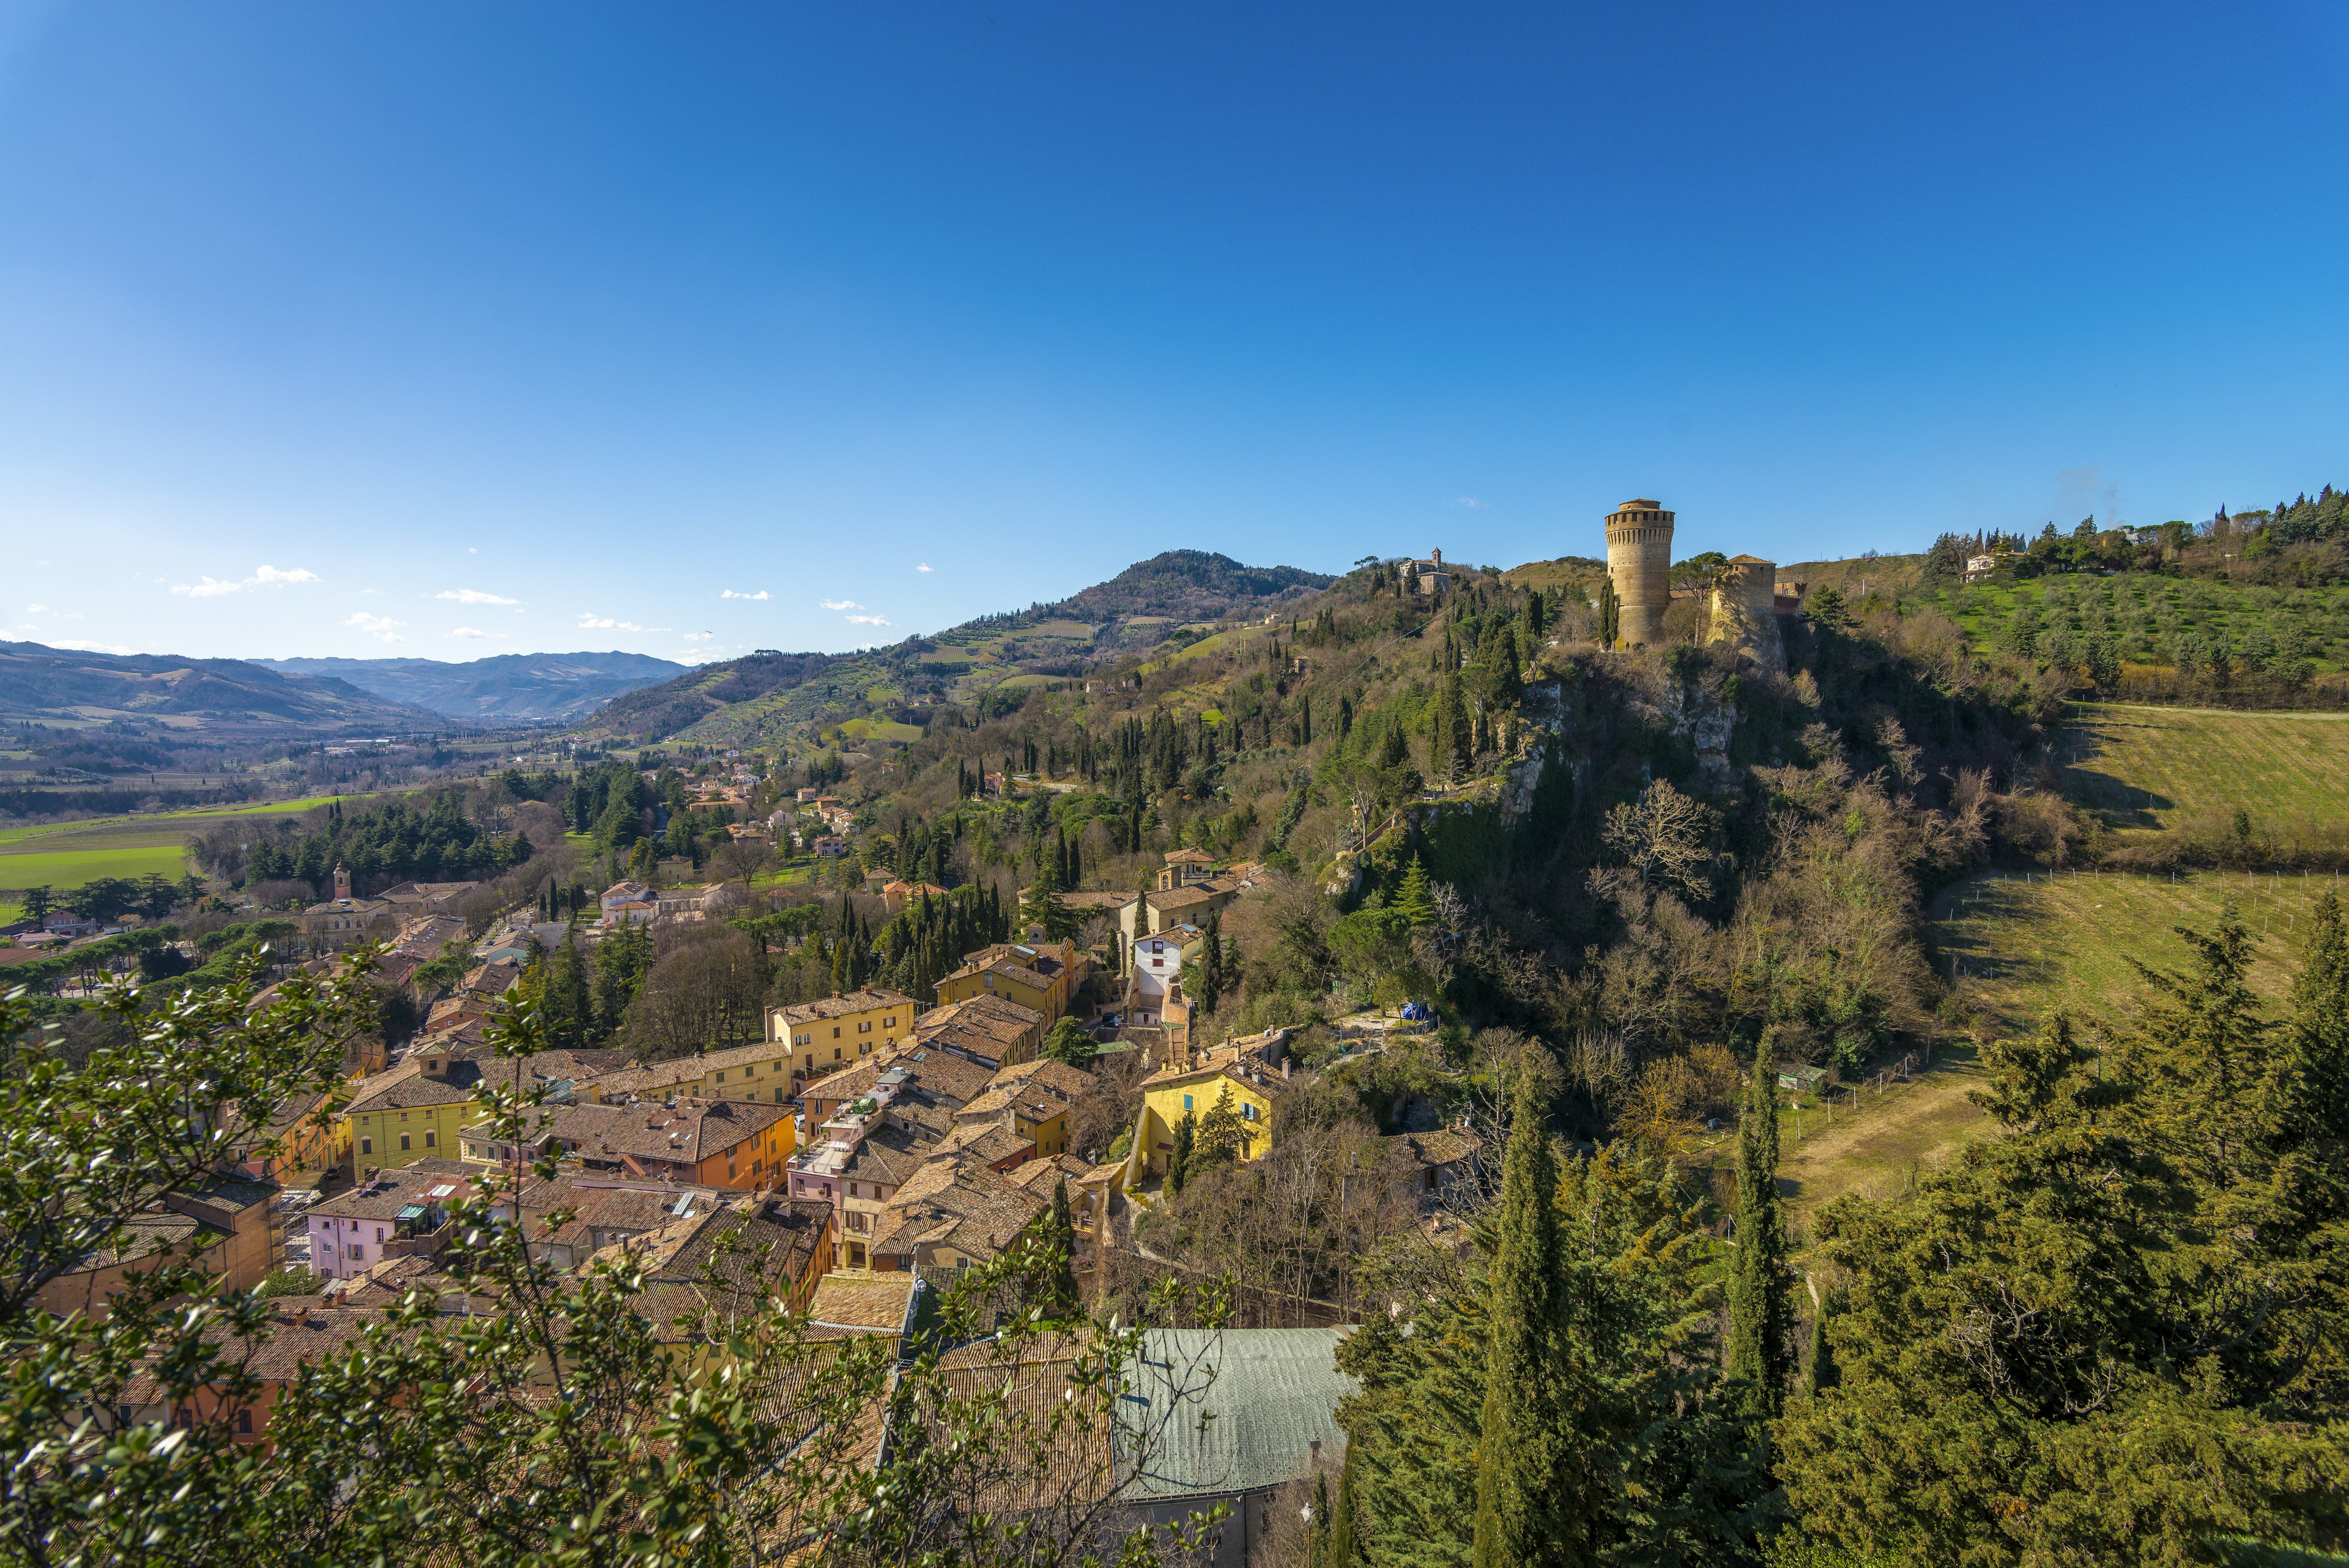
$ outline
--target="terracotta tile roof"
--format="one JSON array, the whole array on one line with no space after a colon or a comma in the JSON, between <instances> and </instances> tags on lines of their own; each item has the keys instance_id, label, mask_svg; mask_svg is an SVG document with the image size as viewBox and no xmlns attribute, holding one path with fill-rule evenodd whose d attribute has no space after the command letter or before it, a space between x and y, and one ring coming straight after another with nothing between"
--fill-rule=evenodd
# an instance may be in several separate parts
<instances>
[{"instance_id":1,"label":"terracotta tile roof","mask_svg":"<svg viewBox=\"0 0 2349 1568\"><path fill-rule=\"evenodd\" d=\"M191 1215L222 1230L233 1229L238 1216L270 1200L282 1189L277 1182L237 1177L214 1177L171 1193L164 1201L175 1211Z\"/></svg>"},{"instance_id":2,"label":"terracotta tile roof","mask_svg":"<svg viewBox=\"0 0 2349 1568\"><path fill-rule=\"evenodd\" d=\"M1073 1185L1081 1184L1094 1168L1075 1156L1064 1154L1030 1159L1006 1174L1013 1184L1023 1189L1039 1189L1048 1199L1059 1179L1067 1179ZM1119 1161L1114 1168L1122 1168L1124 1162Z\"/></svg>"},{"instance_id":3,"label":"terracotta tile roof","mask_svg":"<svg viewBox=\"0 0 2349 1568\"><path fill-rule=\"evenodd\" d=\"M425 1076L419 1049L412 1047L409 1056L398 1064L355 1085L346 1114L358 1115L383 1109L403 1109L470 1101L485 1075L494 1074L501 1082L528 1085L593 1080L626 1060L623 1052L549 1050L512 1059L484 1050L466 1050L455 1054L443 1076Z\"/></svg>"},{"instance_id":4,"label":"terracotta tile roof","mask_svg":"<svg viewBox=\"0 0 2349 1568\"><path fill-rule=\"evenodd\" d=\"M523 1110L523 1132L520 1141L534 1147L554 1138L571 1147L590 1143L605 1131L622 1127L628 1118L642 1116L638 1107L574 1101L544 1104ZM504 1137L493 1127L493 1118L486 1116L460 1128L460 1137L480 1141L499 1141Z\"/></svg>"},{"instance_id":5,"label":"terracotta tile roof","mask_svg":"<svg viewBox=\"0 0 2349 1568\"><path fill-rule=\"evenodd\" d=\"M418 1255L387 1258L372 1266L335 1294L334 1301L340 1305L386 1307L402 1301L413 1291L421 1289L437 1296L458 1289L453 1281L441 1270L436 1258Z\"/></svg>"},{"instance_id":6,"label":"terracotta tile roof","mask_svg":"<svg viewBox=\"0 0 2349 1568\"><path fill-rule=\"evenodd\" d=\"M994 1081L999 1086L1019 1085L1023 1090L1041 1089L1067 1101L1072 1101L1089 1092L1093 1085L1093 1080L1082 1070L1051 1058L1040 1058L1030 1062L1008 1065L998 1072Z\"/></svg>"},{"instance_id":7,"label":"terracotta tile roof","mask_svg":"<svg viewBox=\"0 0 2349 1568\"><path fill-rule=\"evenodd\" d=\"M833 1215L829 1202L745 1197L719 1209L669 1221L650 1238L641 1237L625 1245L645 1275L645 1289L637 1303L639 1313L656 1323L667 1324L713 1312L728 1322L760 1314L791 1290L824 1247Z\"/></svg>"},{"instance_id":8,"label":"terracotta tile roof","mask_svg":"<svg viewBox=\"0 0 2349 1568\"><path fill-rule=\"evenodd\" d=\"M1187 884L1180 888L1165 891L1154 891L1146 895L1151 907L1161 911L1203 909L1228 900L1231 889L1216 886L1213 878Z\"/></svg>"},{"instance_id":9,"label":"terracotta tile roof","mask_svg":"<svg viewBox=\"0 0 2349 1568\"><path fill-rule=\"evenodd\" d=\"M677 1219L716 1210L719 1200L713 1189L656 1182L644 1179L616 1179L568 1171L550 1180L531 1179L511 1203L520 1210L530 1242L575 1246L591 1241L597 1232L618 1231L635 1235L655 1231ZM557 1208L573 1211L573 1218L560 1228L549 1228L545 1217Z\"/></svg>"},{"instance_id":10,"label":"terracotta tile roof","mask_svg":"<svg viewBox=\"0 0 2349 1568\"><path fill-rule=\"evenodd\" d=\"M139 1213L125 1220L119 1231L110 1241L83 1254L73 1272L88 1272L148 1258L170 1249L183 1256L213 1245L228 1237L225 1231L207 1225L191 1216L164 1210Z\"/></svg>"},{"instance_id":11,"label":"terracotta tile roof","mask_svg":"<svg viewBox=\"0 0 2349 1568\"><path fill-rule=\"evenodd\" d=\"M621 1093L653 1096L676 1085L693 1082L709 1074L738 1071L752 1065L787 1060L792 1050L787 1041L771 1041L706 1052L699 1054L629 1066L604 1075L597 1080L598 1093L609 1097ZM745 1085L765 1087L763 1083L745 1079ZM779 1084L788 1078L787 1072L775 1075Z\"/></svg>"},{"instance_id":12,"label":"terracotta tile roof","mask_svg":"<svg viewBox=\"0 0 2349 1568\"><path fill-rule=\"evenodd\" d=\"M902 1333L908 1324L918 1280L909 1272L876 1272L855 1270L833 1270L818 1282L809 1310L811 1321L821 1325L865 1333Z\"/></svg>"},{"instance_id":13,"label":"terracotta tile roof","mask_svg":"<svg viewBox=\"0 0 2349 1568\"><path fill-rule=\"evenodd\" d=\"M894 1050L884 1050L868 1059L805 1085L801 1092L801 1100L853 1100L873 1091L882 1072L901 1070L908 1075L908 1082L941 1102L958 1106L983 1091L989 1078L988 1069L941 1051L934 1051L922 1044L901 1044Z\"/></svg>"},{"instance_id":14,"label":"terracotta tile roof","mask_svg":"<svg viewBox=\"0 0 2349 1568\"><path fill-rule=\"evenodd\" d=\"M1028 944L996 944L967 957L963 966L944 978L948 981L990 972L1022 982L1039 990L1049 990L1065 971L1061 958Z\"/></svg>"},{"instance_id":15,"label":"terracotta tile roof","mask_svg":"<svg viewBox=\"0 0 2349 1568\"><path fill-rule=\"evenodd\" d=\"M1229 1041L1191 1054L1188 1063L1177 1062L1157 1069L1143 1081L1143 1088L1208 1075L1225 1075L1268 1094L1278 1094L1289 1086L1277 1068L1267 1064L1265 1058L1269 1047L1286 1043L1286 1032L1275 1029L1257 1035Z\"/></svg>"},{"instance_id":16,"label":"terracotta tile roof","mask_svg":"<svg viewBox=\"0 0 2349 1568\"><path fill-rule=\"evenodd\" d=\"M794 1023L810 1023L896 1004L907 1007L909 1022L916 1006L913 999L895 992L875 988L867 988L811 1002L770 1009L770 1015Z\"/></svg>"},{"instance_id":17,"label":"terracotta tile roof","mask_svg":"<svg viewBox=\"0 0 2349 1568\"><path fill-rule=\"evenodd\" d=\"M846 1167L842 1170L841 1179L868 1181L900 1189L938 1151L938 1140L921 1137L905 1130L885 1126L869 1133L858 1145Z\"/></svg>"},{"instance_id":18,"label":"terracotta tile roof","mask_svg":"<svg viewBox=\"0 0 2349 1568\"><path fill-rule=\"evenodd\" d=\"M586 1157L601 1154L695 1164L756 1138L793 1115L790 1106L745 1101L688 1100L673 1107L642 1103L625 1108L629 1115L598 1130L592 1142L582 1143L579 1152Z\"/></svg>"},{"instance_id":19,"label":"terracotta tile roof","mask_svg":"<svg viewBox=\"0 0 2349 1568\"><path fill-rule=\"evenodd\" d=\"M959 1155L991 1164L1036 1151L1033 1140L1019 1136L999 1125L971 1125L955 1128L939 1145L939 1153Z\"/></svg>"},{"instance_id":20,"label":"terracotta tile roof","mask_svg":"<svg viewBox=\"0 0 2349 1568\"><path fill-rule=\"evenodd\" d=\"M372 1179L305 1210L305 1216L348 1220L395 1220L402 1210L415 1205L443 1206L477 1196L472 1179L480 1172L452 1160L431 1156L406 1167L380 1170Z\"/></svg>"},{"instance_id":21,"label":"terracotta tile roof","mask_svg":"<svg viewBox=\"0 0 2349 1568\"><path fill-rule=\"evenodd\" d=\"M1474 1134L1452 1127L1427 1132L1397 1134L1381 1140L1393 1158L1421 1168L1432 1168L1452 1164L1467 1158L1483 1147L1483 1141Z\"/></svg>"},{"instance_id":22,"label":"terracotta tile roof","mask_svg":"<svg viewBox=\"0 0 2349 1568\"><path fill-rule=\"evenodd\" d=\"M983 994L941 1005L922 1014L913 1025L917 1037L944 1050L968 1050L998 1062L1024 1039L1040 1039L1046 1022L1044 1013L1002 997Z\"/></svg>"},{"instance_id":23,"label":"terracotta tile roof","mask_svg":"<svg viewBox=\"0 0 2349 1568\"><path fill-rule=\"evenodd\" d=\"M1050 1204L1048 1200L1012 1184L1005 1175L970 1158L939 1158L929 1162L887 1205L883 1214L882 1237L872 1245L874 1255L913 1257L919 1246L947 1243L971 1257L988 1258L1009 1245Z\"/></svg>"},{"instance_id":24,"label":"terracotta tile roof","mask_svg":"<svg viewBox=\"0 0 2349 1568\"><path fill-rule=\"evenodd\" d=\"M890 1103L884 1116L884 1125L898 1127L924 1139L934 1142L944 1138L953 1131L958 1113L955 1106L916 1088L909 1092L903 1091Z\"/></svg>"}]
</instances>

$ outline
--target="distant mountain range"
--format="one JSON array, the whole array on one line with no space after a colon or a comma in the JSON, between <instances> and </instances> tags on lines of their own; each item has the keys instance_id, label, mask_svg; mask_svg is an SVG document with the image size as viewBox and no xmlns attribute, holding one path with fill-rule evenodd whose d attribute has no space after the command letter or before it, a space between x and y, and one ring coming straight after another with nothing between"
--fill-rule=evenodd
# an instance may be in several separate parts
<instances>
[{"instance_id":1,"label":"distant mountain range","mask_svg":"<svg viewBox=\"0 0 2349 1568\"><path fill-rule=\"evenodd\" d=\"M410 732L447 728L447 721L437 712L391 701L344 680L271 670L251 661L191 659L168 655L119 655L65 649L31 642L0 642L0 721L138 718L195 722L200 728L244 734L298 732Z\"/></svg>"},{"instance_id":2,"label":"distant mountain range","mask_svg":"<svg viewBox=\"0 0 2349 1568\"><path fill-rule=\"evenodd\" d=\"M509 654L459 664L422 659L361 659L329 658L252 660L263 668L305 676L332 678L384 699L477 723L566 722L584 717L614 699L684 676L692 667L651 656L615 651L554 654Z\"/></svg>"}]
</instances>

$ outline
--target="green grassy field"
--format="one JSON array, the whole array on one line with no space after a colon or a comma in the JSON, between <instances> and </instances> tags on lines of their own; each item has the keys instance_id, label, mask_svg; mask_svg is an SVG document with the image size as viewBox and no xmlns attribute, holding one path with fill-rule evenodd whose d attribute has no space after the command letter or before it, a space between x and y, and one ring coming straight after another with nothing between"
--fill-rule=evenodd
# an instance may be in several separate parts
<instances>
[{"instance_id":1,"label":"green grassy field","mask_svg":"<svg viewBox=\"0 0 2349 1568\"><path fill-rule=\"evenodd\" d=\"M848 721L840 726L841 733L853 736L906 743L920 740L925 732L920 727L885 719L863 718Z\"/></svg>"},{"instance_id":2,"label":"green grassy field","mask_svg":"<svg viewBox=\"0 0 2349 1568\"><path fill-rule=\"evenodd\" d=\"M2189 951L2172 928L2213 929L2231 899L2256 941L2251 984L2272 1006L2283 1002L2315 899L2340 888L2330 875L2207 873L2182 876L2033 872L1977 877L1943 892L1928 911L1936 961L1983 1034L2012 1037L2034 1031L2059 1007L2081 1023L2129 1020L2145 991L2129 958L2168 971L2184 968ZM1992 1124L1968 1098L1983 1076L1963 1044L1944 1049L1930 1069L1909 1082L1861 1090L1859 1106L1825 1116L1815 1109L1785 1119L1784 1177L1797 1208L1809 1210L1846 1192L1889 1196L1919 1173L1942 1165L1963 1143L1990 1133Z\"/></svg>"},{"instance_id":3,"label":"green grassy field","mask_svg":"<svg viewBox=\"0 0 2349 1568\"><path fill-rule=\"evenodd\" d=\"M1837 1090L1832 1110L1816 1105L1797 1114L1790 1108L1781 1113L1782 1187L1798 1211L1808 1211L1848 1192L1883 1198L1898 1191L1916 1174L1940 1167L1964 1143L1989 1133L1992 1124L1968 1096L1985 1081L1971 1046L1943 1047L1930 1069L1907 1081L1860 1089L1857 1106L1850 1105L1850 1089Z\"/></svg>"},{"instance_id":4,"label":"green grassy field","mask_svg":"<svg viewBox=\"0 0 2349 1568\"><path fill-rule=\"evenodd\" d=\"M2165 830L2199 818L2226 818L2239 807L2249 810L2258 830L2289 837L2334 830L2349 813L2349 713L2310 711L2261 712L2080 703L2060 744L2065 794L2097 812L2106 825L2121 830Z\"/></svg>"},{"instance_id":5,"label":"green grassy field","mask_svg":"<svg viewBox=\"0 0 2349 1568\"><path fill-rule=\"evenodd\" d=\"M2040 872L1974 877L1944 892L1929 910L1934 950L1945 976L1954 973L1959 994L1991 1032L2010 1035L2033 1030L2059 1006L2081 1018L2126 1017L2143 992L2129 958L2168 970L2182 967L2188 951L2171 931L2178 925L2210 929L2230 898L2257 942L2251 984L2272 1002L2286 992L2315 898L2344 888L2332 875L2201 873L2168 876Z\"/></svg>"},{"instance_id":6,"label":"green grassy field","mask_svg":"<svg viewBox=\"0 0 2349 1568\"><path fill-rule=\"evenodd\" d=\"M138 877L152 873L177 879L188 872L183 846L190 833L224 818L290 815L330 803L332 796L317 796L261 805L87 819L0 830L0 888L16 890L45 885L61 892L102 877Z\"/></svg>"}]
</instances>

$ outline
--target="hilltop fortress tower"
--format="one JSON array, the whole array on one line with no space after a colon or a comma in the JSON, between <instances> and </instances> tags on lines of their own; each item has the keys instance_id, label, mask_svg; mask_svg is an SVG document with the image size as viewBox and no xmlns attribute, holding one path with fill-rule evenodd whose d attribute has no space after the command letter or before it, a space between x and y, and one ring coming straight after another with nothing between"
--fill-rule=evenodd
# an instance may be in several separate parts
<instances>
[{"instance_id":1,"label":"hilltop fortress tower","mask_svg":"<svg viewBox=\"0 0 2349 1568\"><path fill-rule=\"evenodd\" d=\"M1776 615L1775 564L1748 554L1742 554L1731 559L1716 578L1710 598L1707 641L1731 644L1769 670L1783 671L1785 657Z\"/></svg>"},{"instance_id":2,"label":"hilltop fortress tower","mask_svg":"<svg viewBox=\"0 0 2349 1568\"><path fill-rule=\"evenodd\" d=\"M1674 514L1651 499L1632 499L1607 517L1608 566L1614 591L1620 605L1619 636L1624 644L1659 646L1663 642L1663 620L1670 599L1669 577Z\"/></svg>"}]
</instances>

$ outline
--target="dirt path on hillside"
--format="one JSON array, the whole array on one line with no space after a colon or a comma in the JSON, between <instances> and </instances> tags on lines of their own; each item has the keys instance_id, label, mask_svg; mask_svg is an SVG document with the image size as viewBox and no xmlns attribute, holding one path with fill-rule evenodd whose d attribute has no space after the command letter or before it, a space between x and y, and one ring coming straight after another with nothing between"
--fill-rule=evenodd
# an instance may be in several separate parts
<instances>
[{"instance_id":1,"label":"dirt path on hillside","mask_svg":"<svg viewBox=\"0 0 2349 1568\"><path fill-rule=\"evenodd\" d=\"M1930 1171L1965 1142L1990 1131L1990 1119L1967 1098L1968 1092L1982 1084L1985 1075L1970 1055L1943 1063L1912 1081L1880 1091L1864 1088L1857 1112L1838 1110L1830 1123L1815 1111L1802 1114L1802 1140L1793 1141L1791 1121L1782 1124L1781 1188L1796 1212L1809 1210L1853 1189L1888 1197L1907 1182L1912 1171Z\"/></svg>"}]
</instances>

